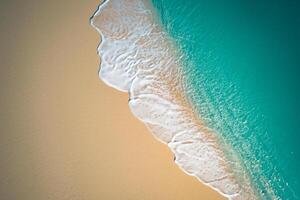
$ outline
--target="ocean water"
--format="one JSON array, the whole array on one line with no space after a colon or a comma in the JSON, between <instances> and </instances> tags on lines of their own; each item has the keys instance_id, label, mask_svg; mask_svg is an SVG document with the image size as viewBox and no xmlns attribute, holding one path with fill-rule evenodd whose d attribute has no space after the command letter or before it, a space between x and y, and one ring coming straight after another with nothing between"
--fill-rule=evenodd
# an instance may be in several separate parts
<instances>
[{"instance_id":1,"label":"ocean water","mask_svg":"<svg viewBox=\"0 0 300 200\"><path fill-rule=\"evenodd\" d=\"M299 199L300 183L299 125L300 119L299 115L300 57L300 4L295 1L209 1L202 0L191 1L153 0L166 30L176 41L186 56L186 65L185 70L188 77L186 81L186 90L189 97L202 118L228 143L232 146L242 162L243 167L247 170L262 199L271 199L275 197L281 199Z\"/></svg>"},{"instance_id":2,"label":"ocean water","mask_svg":"<svg viewBox=\"0 0 300 200\"><path fill-rule=\"evenodd\" d=\"M230 199L300 199L300 149L299 134L300 114L299 104L300 30L300 4L295 1L246 1L164 0L105 0L92 17L91 23L100 34L102 39L98 51L101 61L99 76L108 85L121 91L129 93L129 106L133 114L145 124L157 139L169 146L175 157L175 161L187 174L192 175Z\"/></svg>"}]
</instances>

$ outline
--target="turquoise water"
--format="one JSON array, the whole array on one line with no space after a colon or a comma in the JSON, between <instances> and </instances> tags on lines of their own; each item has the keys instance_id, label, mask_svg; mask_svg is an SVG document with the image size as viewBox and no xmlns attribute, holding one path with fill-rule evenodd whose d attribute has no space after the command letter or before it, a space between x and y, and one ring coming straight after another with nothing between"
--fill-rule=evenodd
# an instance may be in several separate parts
<instances>
[{"instance_id":1,"label":"turquoise water","mask_svg":"<svg viewBox=\"0 0 300 200\"><path fill-rule=\"evenodd\" d=\"M300 111L299 107L300 97L299 85L300 63L300 4L295 1L265 1L247 0L243 1L169 0L151 0L158 12L165 29L176 42L184 54L184 66L186 94L201 117L226 143L231 145L240 159L244 169L251 177L252 184L258 192L261 199L300 199L300 147L299 137ZM229 156L234 152L227 152Z\"/></svg>"}]
</instances>

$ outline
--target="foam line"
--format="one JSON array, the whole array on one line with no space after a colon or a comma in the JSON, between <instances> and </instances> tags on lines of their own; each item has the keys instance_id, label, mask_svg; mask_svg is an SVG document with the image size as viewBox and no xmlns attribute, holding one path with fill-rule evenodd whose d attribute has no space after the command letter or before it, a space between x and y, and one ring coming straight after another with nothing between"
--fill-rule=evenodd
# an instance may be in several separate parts
<instances>
[{"instance_id":1,"label":"foam line","mask_svg":"<svg viewBox=\"0 0 300 200\"><path fill-rule=\"evenodd\" d=\"M184 94L181 69L181 55L172 41L160 25L150 4L141 0L105 0L98 8L91 20L91 25L99 32L102 41L98 48L98 53L101 59L99 77L108 85L121 91L129 93L129 106L132 113L146 125L157 139L169 146L175 157L175 161L183 171L190 175L197 177L200 181L216 190L229 199L257 199L255 193L251 187L247 176L237 176L224 152L225 147L221 145L217 136L196 116Z\"/></svg>"}]
</instances>

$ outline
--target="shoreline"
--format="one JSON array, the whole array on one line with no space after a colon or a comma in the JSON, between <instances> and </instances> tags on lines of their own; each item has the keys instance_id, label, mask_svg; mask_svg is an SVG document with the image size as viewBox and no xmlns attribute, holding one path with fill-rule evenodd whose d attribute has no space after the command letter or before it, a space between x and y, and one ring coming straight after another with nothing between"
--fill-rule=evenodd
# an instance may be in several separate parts
<instances>
[{"instance_id":1,"label":"shoreline","mask_svg":"<svg viewBox=\"0 0 300 200\"><path fill-rule=\"evenodd\" d=\"M229 199L238 199L240 189L242 189L236 181L233 174L227 165L226 156L221 154L221 149L214 146L219 143L218 140L211 131L196 117L188 104L186 98L182 96L183 91L181 87L181 83L168 76L170 74L176 75L180 69L178 61L173 58L176 53L171 50L176 48L165 38L164 33L152 19L144 19L155 27L147 32L155 31L152 36L157 36L165 42L158 41L158 43L150 44L149 48L155 50L161 51L161 49L168 52L167 54L162 53L158 56L171 56L169 61L166 61L167 69L162 69L158 74L154 74L158 82L147 80L149 75L153 76L153 69L145 69L145 66L132 72L130 77L127 73L130 69L117 68L111 69L107 63L113 65L123 65L118 63L112 63L123 55L117 55L115 59L113 54L108 56L103 47L104 45L107 51L113 52L108 46L113 41L119 42L120 38L118 38L120 35L129 40L127 35L134 34L125 31L131 30L127 27L123 27L122 21L118 21L117 16L108 16L109 20L114 20L122 27L114 27L114 24L106 24L102 21L96 25L95 19L110 1L105 0L98 8L91 20L91 24L98 32L101 36L101 42L98 49L98 53L101 59L101 68L99 72L99 78L109 86L123 92L129 92L129 107L134 116L144 123L155 138L168 145L176 157L175 162L186 174L196 177L201 183L208 186ZM201 153L197 152L200 159L204 159L207 166L203 166L203 162L199 162L189 155L189 151L194 148L198 149ZM190 123L181 125L184 127L179 127L174 131L174 126L182 123L181 118L187 119ZM163 95L163 99L156 94L162 95L160 88L163 84L164 93L167 91L168 95ZM114 30L120 30L125 32L117 33L106 29L108 27ZM167 108L163 108L159 105L162 101ZM154 113L155 117L148 116L147 113ZM193 132L182 132L192 128ZM145 43L141 43L140 47L144 48ZM115 82L115 79L119 79L123 82ZM248 198L253 198L253 194L249 194ZM209 171L212 166L219 166ZM124 72L128 79L124 80ZM112 59L107 61L106 56ZM148 65L156 65L150 62ZM166 123L160 123L164 119ZM233 188L227 188L228 184ZM116 52L118 47L114 46ZM173 120L174 115L178 117ZM133 8L138 10L138 6ZM157 104L159 108L154 108ZM205 175L209 172L210 176ZM148 89L152 86L152 90ZM125 43L130 46L131 44ZM146 82L142 79L146 79Z\"/></svg>"}]
</instances>

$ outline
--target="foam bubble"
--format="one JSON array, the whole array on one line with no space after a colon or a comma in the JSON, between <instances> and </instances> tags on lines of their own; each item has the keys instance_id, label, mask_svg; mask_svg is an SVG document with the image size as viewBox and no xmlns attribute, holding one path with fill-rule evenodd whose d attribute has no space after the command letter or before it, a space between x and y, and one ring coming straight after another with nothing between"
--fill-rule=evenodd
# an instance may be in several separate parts
<instances>
[{"instance_id":1,"label":"foam bubble","mask_svg":"<svg viewBox=\"0 0 300 200\"><path fill-rule=\"evenodd\" d=\"M232 168L217 137L194 113L184 95L182 79L180 54L173 43L156 19L150 4L141 0L107 0L99 6L91 21L92 26L100 33L102 41L98 48L98 52L101 59L100 77L106 84L119 90L129 93L129 107L133 114L139 119L144 122L156 138L169 146L175 156L175 161L187 174L192 175L230 199L256 199L253 191L247 178L236 177L236 173Z\"/></svg>"}]
</instances>

